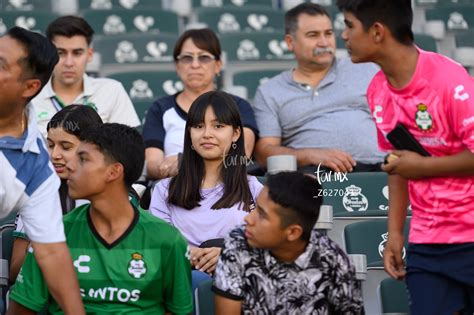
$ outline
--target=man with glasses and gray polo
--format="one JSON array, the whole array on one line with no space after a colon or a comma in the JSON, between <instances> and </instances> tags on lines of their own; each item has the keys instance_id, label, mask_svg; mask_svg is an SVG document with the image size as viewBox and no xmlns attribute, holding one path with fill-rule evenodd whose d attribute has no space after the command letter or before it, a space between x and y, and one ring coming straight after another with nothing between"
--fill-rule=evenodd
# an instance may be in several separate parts
<instances>
[{"instance_id":1,"label":"man with glasses and gray polo","mask_svg":"<svg viewBox=\"0 0 474 315\"><path fill-rule=\"evenodd\" d=\"M285 40L290 51L294 53L297 64L295 69L285 71L269 80L258 88L253 104L260 135L256 148L256 157L259 164L265 166L267 157L277 155L296 155L299 169L308 172L316 171L319 165L337 172L368 171L380 171L380 165L383 160L383 154L378 150L376 138L376 128L366 100L366 92L368 84L378 69L374 64L353 64L349 58L335 58L336 40L330 16L324 8L314 3L302 3L285 13Z\"/></svg>"}]
</instances>

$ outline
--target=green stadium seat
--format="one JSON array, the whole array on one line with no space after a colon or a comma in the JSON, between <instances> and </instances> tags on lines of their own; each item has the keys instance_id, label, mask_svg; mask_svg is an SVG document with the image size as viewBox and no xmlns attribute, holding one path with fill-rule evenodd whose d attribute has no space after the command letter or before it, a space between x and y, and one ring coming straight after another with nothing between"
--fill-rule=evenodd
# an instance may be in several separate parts
<instances>
[{"instance_id":1,"label":"green stadium seat","mask_svg":"<svg viewBox=\"0 0 474 315\"><path fill-rule=\"evenodd\" d=\"M135 109L138 116L140 120L141 124L138 130L141 131L144 125L147 112L151 105L153 101L149 99L145 100L141 99L143 100L132 100Z\"/></svg>"},{"instance_id":2,"label":"green stadium seat","mask_svg":"<svg viewBox=\"0 0 474 315\"><path fill-rule=\"evenodd\" d=\"M362 284L364 303L366 314L378 314L380 310L379 300L377 294L378 287L381 281L389 277L384 270L382 260L384 247L387 240L387 218L380 218L376 220L368 220L350 224L345 227L344 232L345 249L348 254L361 254L366 255L367 261L367 278ZM404 230L405 244L403 250L404 259L406 255L406 250L408 243L408 227L411 220L407 217Z\"/></svg>"},{"instance_id":3,"label":"green stadium seat","mask_svg":"<svg viewBox=\"0 0 474 315\"><path fill-rule=\"evenodd\" d=\"M196 9L195 15L193 19L195 22L204 23L210 28L221 34L228 33L255 32L264 32L283 31L284 12L262 7L244 7L240 8L226 7L224 8L202 8Z\"/></svg>"},{"instance_id":4,"label":"green stadium seat","mask_svg":"<svg viewBox=\"0 0 474 315\"><path fill-rule=\"evenodd\" d=\"M438 52L437 44L435 39L431 36L426 34L414 34L415 43L422 49L427 51Z\"/></svg>"},{"instance_id":5,"label":"green stadium seat","mask_svg":"<svg viewBox=\"0 0 474 315\"><path fill-rule=\"evenodd\" d=\"M472 0L415 0L415 4L418 6L425 7L431 7L450 6L457 6L474 5L474 1L473 3Z\"/></svg>"},{"instance_id":6,"label":"green stadium seat","mask_svg":"<svg viewBox=\"0 0 474 315\"><path fill-rule=\"evenodd\" d=\"M453 33L458 33L474 28L474 5L465 5L463 6L459 5L455 6L449 5L451 6L441 6L429 9L427 9L425 15L426 15L425 32L426 33L432 36L436 39L441 39L445 37L446 32Z\"/></svg>"},{"instance_id":7,"label":"green stadium seat","mask_svg":"<svg viewBox=\"0 0 474 315\"><path fill-rule=\"evenodd\" d=\"M39 10L50 11L52 8L52 0L24 0L20 1L16 0L0 0L0 11L34 11Z\"/></svg>"},{"instance_id":8,"label":"green stadium seat","mask_svg":"<svg viewBox=\"0 0 474 315\"><path fill-rule=\"evenodd\" d=\"M155 9L162 9L162 0L78 0L79 11L92 9L93 10L105 10L122 9L133 10L145 7Z\"/></svg>"},{"instance_id":9,"label":"green stadium seat","mask_svg":"<svg viewBox=\"0 0 474 315\"><path fill-rule=\"evenodd\" d=\"M221 45L226 55L226 60L229 62L265 61L274 61L279 62L283 60L288 60L293 61L294 55L289 51L285 41L284 40L284 34L281 32L270 32L266 33L248 33L222 34L220 37Z\"/></svg>"},{"instance_id":10,"label":"green stadium seat","mask_svg":"<svg viewBox=\"0 0 474 315\"><path fill-rule=\"evenodd\" d=\"M319 173L319 178L324 189L317 193L323 197L323 204L333 206L334 216L345 216L353 214L364 217L364 213L368 211L381 211L379 215L386 216L388 205L388 185L387 187L388 175L384 172L366 172L349 173L344 176L332 173L330 177L327 177L326 173Z\"/></svg>"},{"instance_id":11,"label":"green stadium seat","mask_svg":"<svg viewBox=\"0 0 474 315\"><path fill-rule=\"evenodd\" d=\"M99 36L95 39L94 44L95 51L99 57L100 63L101 75L106 76L114 72L133 71L174 70L175 66L173 60L173 48L175 44L176 36L165 34L123 34L125 35L103 36Z\"/></svg>"},{"instance_id":12,"label":"green stadium seat","mask_svg":"<svg viewBox=\"0 0 474 315\"><path fill-rule=\"evenodd\" d=\"M392 278L387 278L382 280L378 289L380 305L381 305L381 311L382 315L393 315L395 314L400 315L409 314L409 304L406 285L405 281L399 281Z\"/></svg>"},{"instance_id":13,"label":"green stadium seat","mask_svg":"<svg viewBox=\"0 0 474 315\"><path fill-rule=\"evenodd\" d=\"M146 100L151 101L159 97L174 94L183 89L183 84L179 79L175 71L140 71L136 72L131 72L115 73L107 76L119 81L123 84L125 89L128 93L132 101L137 100Z\"/></svg>"},{"instance_id":14,"label":"green stadium seat","mask_svg":"<svg viewBox=\"0 0 474 315\"><path fill-rule=\"evenodd\" d=\"M4 34L10 28L15 26L19 26L29 30L44 33L49 23L58 17L58 15L50 12L44 11L3 11L3 9L0 13L0 35Z\"/></svg>"},{"instance_id":15,"label":"green stadium seat","mask_svg":"<svg viewBox=\"0 0 474 315\"><path fill-rule=\"evenodd\" d=\"M455 42L456 46L453 57L454 59L466 67L474 67L474 30L470 30L459 34L455 34Z\"/></svg>"},{"instance_id":16,"label":"green stadium seat","mask_svg":"<svg viewBox=\"0 0 474 315\"><path fill-rule=\"evenodd\" d=\"M194 294L195 294L196 308L196 315L211 315L215 314L214 301L214 294L211 290L212 284L212 280L211 280L200 283Z\"/></svg>"},{"instance_id":17,"label":"green stadium seat","mask_svg":"<svg viewBox=\"0 0 474 315\"><path fill-rule=\"evenodd\" d=\"M387 228L387 218L376 220L368 220L347 225L344 230L345 251L349 254L365 254L367 258L367 262L368 266L372 265L381 261L383 257L383 250L388 237ZM405 259L406 252L406 248L408 244L408 229L410 221L410 217L406 219L404 232L405 242L405 246L403 250L403 256Z\"/></svg>"},{"instance_id":18,"label":"green stadium seat","mask_svg":"<svg viewBox=\"0 0 474 315\"><path fill-rule=\"evenodd\" d=\"M217 8L226 8L255 6L271 8L275 8L273 0L192 0L192 4L193 8L208 8L212 7Z\"/></svg>"},{"instance_id":19,"label":"green stadium seat","mask_svg":"<svg viewBox=\"0 0 474 315\"><path fill-rule=\"evenodd\" d=\"M160 33L179 34L179 21L177 16L174 12L161 10L145 9L136 9L132 10L122 9L115 9L113 10L87 10L82 13L84 17L98 34L113 35L129 33L147 33L158 34Z\"/></svg>"},{"instance_id":20,"label":"green stadium seat","mask_svg":"<svg viewBox=\"0 0 474 315\"><path fill-rule=\"evenodd\" d=\"M265 82L269 79L277 75L282 71L287 69L283 69L279 70L269 70L265 71L255 70L246 71L235 73L233 77L233 81L232 86L242 86L246 88L247 94L247 99L253 99L255 95L257 89L259 85L263 84Z\"/></svg>"}]
</instances>

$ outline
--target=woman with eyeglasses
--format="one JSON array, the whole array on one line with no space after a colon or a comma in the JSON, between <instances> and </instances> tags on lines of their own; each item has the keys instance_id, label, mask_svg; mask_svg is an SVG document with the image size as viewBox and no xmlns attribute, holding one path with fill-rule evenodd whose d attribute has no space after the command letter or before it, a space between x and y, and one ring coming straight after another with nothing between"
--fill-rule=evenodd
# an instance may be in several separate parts
<instances>
[{"instance_id":1,"label":"woman with eyeglasses","mask_svg":"<svg viewBox=\"0 0 474 315\"><path fill-rule=\"evenodd\" d=\"M184 89L176 94L159 98L152 104L147 114L143 131L143 135L146 148L146 161L148 178L159 179L176 175L178 171L178 157L183 151L184 132L187 115L192 103L202 94L216 89L215 80L222 68L220 43L215 33L209 29L192 29L183 33L176 42L173 54L177 73L183 84ZM233 97L238 106L244 128L245 142L245 153L247 157L251 157L258 131L253 111L249 103L240 97L234 96Z\"/></svg>"}]
</instances>

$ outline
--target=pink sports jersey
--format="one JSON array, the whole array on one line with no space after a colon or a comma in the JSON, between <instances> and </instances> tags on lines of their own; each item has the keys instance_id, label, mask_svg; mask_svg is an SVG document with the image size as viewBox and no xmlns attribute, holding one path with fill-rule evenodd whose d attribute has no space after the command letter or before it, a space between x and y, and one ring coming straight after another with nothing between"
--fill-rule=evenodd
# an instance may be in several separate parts
<instances>
[{"instance_id":1,"label":"pink sports jersey","mask_svg":"<svg viewBox=\"0 0 474 315\"><path fill-rule=\"evenodd\" d=\"M401 122L432 156L443 156L456 154L466 149L474 153L474 81L461 66L448 58L438 54L419 50L420 54L414 76L404 89L395 89L390 85L382 71L376 74L368 89L367 98L376 123L379 147L385 151L394 149L384 136ZM409 180L409 194L412 207L412 216L409 237L410 243L459 243L474 242L474 176L468 177L434 177L418 180Z\"/></svg>"}]
</instances>

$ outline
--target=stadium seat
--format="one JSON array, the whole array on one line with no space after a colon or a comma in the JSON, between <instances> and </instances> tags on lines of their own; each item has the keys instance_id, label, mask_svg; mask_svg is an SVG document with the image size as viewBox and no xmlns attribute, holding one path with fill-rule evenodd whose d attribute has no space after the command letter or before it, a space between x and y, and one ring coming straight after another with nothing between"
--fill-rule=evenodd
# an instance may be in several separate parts
<instances>
[{"instance_id":1,"label":"stadium seat","mask_svg":"<svg viewBox=\"0 0 474 315\"><path fill-rule=\"evenodd\" d=\"M379 301L377 295L377 289L381 281L389 277L384 270L382 261L384 247L388 237L387 228L387 218L381 218L377 220L369 220L353 223L346 226L344 230L344 248L348 254L361 254L366 255L367 261L367 277L362 286L366 314L378 314L380 309ZM403 258L405 258L408 241L408 228L410 221L409 217L406 219L404 232L405 244L403 248Z\"/></svg>"},{"instance_id":2,"label":"stadium seat","mask_svg":"<svg viewBox=\"0 0 474 315\"><path fill-rule=\"evenodd\" d=\"M175 71L141 71L139 72L131 72L115 73L108 76L121 82L128 93L132 101L139 100L147 100L151 103L150 101L162 96L172 95L183 89L183 84L179 79Z\"/></svg>"},{"instance_id":3,"label":"stadium seat","mask_svg":"<svg viewBox=\"0 0 474 315\"><path fill-rule=\"evenodd\" d=\"M348 254L365 254L367 258L367 262L368 266L376 264L382 260L384 247L388 237L387 226L387 218L377 220L368 220L347 225L344 230L344 237L345 249ZM408 239L408 229L410 221L410 217L406 219L404 232L405 242L405 246L403 250L403 258L405 258Z\"/></svg>"},{"instance_id":4,"label":"stadium seat","mask_svg":"<svg viewBox=\"0 0 474 315\"><path fill-rule=\"evenodd\" d=\"M113 10L87 10L83 12L83 16L90 24L97 34L113 35L129 33L147 33L158 34L160 33L179 34L179 21L177 16L174 12L161 10L145 9L136 9L132 10L122 9L115 9Z\"/></svg>"},{"instance_id":5,"label":"stadium seat","mask_svg":"<svg viewBox=\"0 0 474 315\"><path fill-rule=\"evenodd\" d=\"M226 8L255 6L271 8L274 8L276 1L270 0L193 0L192 3L193 8L208 8L212 7L221 8Z\"/></svg>"},{"instance_id":6,"label":"stadium seat","mask_svg":"<svg viewBox=\"0 0 474 315\"><path fill-rule=\"evenodd\" d=\"M262 32L258 33L255 32L251 33L230 33L220 35L220 41L224 53L225 68L223 81L227 87L232 84L234 73L253 70L254 71L260 70L265 71L274 70L291 69L295 63L293 54L289 51L284 39L283 32Z\"/></svg>"},{"instance_id":7,"label":"stadium seat","mask_svg":"<svg viewBox=\"0 0 474 315\"><path fill-rule=\"evenodd\" d=\"M474 2L471 0L415 0L415 2L416 6L427 7L432 7L453 6L457 6L457 5L461 6L470 5L474 5Z\"/></svg>"},{"instance_id":8,"label":"stadium seat","mask_svg":"<svg viewBox=\"0 0 474 315\"><path fill-rule=\"evenodd\" d=\"M10 27L17 26L33 31L44 33L49 23L58 17L57 14L45 11L6 11L2 10L0 13L0 35L4 34Z\"/></svg>"},{"instance_id":9,"label":"stadium seat","mask_svg":"<svg viewBox=\"0 0 474 315\"><path fill-rule=\"evenodd\" d=\"M195 306L196 310L196 315L212 315L215 313L214 304L214 294L211 290L212 284L212 280L211 280L200 283L199 285L195 292L194 291L196 304Z\"/></svg>"},{"instance_id":10,"label":"stadium seat","mask_svg":"<svg viewBox=\"0 0 474 315\"><path fill-rule=\"evenodd\" d=\"M0 11L34 11L39 10L50 11L52 8L52 0L24 0L20 1L16 0L0 0Z\"/></svg>"},{"instance_id":11,"label":"stadium seat","mask_svg":"<svg viewBox=\"0 0 474 315\"><path fill-rule=\"evenodd\" d=\"M279 64L283 60L288 60L293 61L294 57L293 53L289 52L288 47L284 39L284 34L281 32L270 32L266 33L249 33L221 34L220 39L221 45L226 55L227 62L269 61L273 61Z\"/></svg>"},{"instance_id":12,"label":"stadium seat","mask_svg":"<svg viewBox=\"0 0 474 315\"><path fill-rule=\"evenodd\" d=\"M245 87L248 100L249 99L253 99L255 95L257 89L259 85L263 84L265 82L269 79L277 75L282 71L288 69L282 69L280 70L269 70L265 71L255 70L245 71L239 72L234 74L232 82L232 86L241 86Z\"/></svg>"},{"instance_id":13,"label":"stadium seat","mask_svg":"<svg viewBox=\"0 0 474 315\"><path fill-rule=\"evenodd\" d=\"M138 128L139 131L142 131L144 125L147 112L151 105L153 101L148 99L149 100L132 100L135 109L138 116L140 120L141 125Z\"/></svg>"},{"instance_id":14,"label":"stadium seat","mask_svg":"<svg viewBox=\"0 0 474 315\"><path fill-rule=\"evenodd\" d=\"M257 32L262 32L283 31L284 12L262 7L234 7L226 7L224 8L200 8L195 10L195 14L191 20L191 22L197 22L206 24L210 28L221 34L228 33Z\"/></svg>"},{"instance_id":15,"label":"stadium seat","mask_svg":"<svg viewBox=\"0 0 474 315\"><path fill-rule=\"evenodd\" d=\"M100 55L100 63L101 75L105 76L115 72L126 71L175 70L172 53L176 38L177 36L161 34L122 34L124 35L104 36L98 36L94 42L95 51Z\"/></svg>"},{"instance_id":16,"label":"stadium seat","mask_svg":"<svg viewBox=\"0 0 474 315\"><path fill-rule=\"evenodd\" d=\"M155 9L162 9L162 0L78 0L79 10L90 10L88 9L97 10L105 10L122 9L133 10L145 7Z\"/></svg>"},{"instance_id":17,"label":"stadium seat","mask_svg":"<svg viewBox=\"0 0 474 315\"><path fill-rule=\"evenodd\" d=\"M428 51L437 52L439 51L437 45L436 41L432 36L425 34L414 34L415 40L415 44L421 48L422 49Z\"/></svg>"},{"instance_id":18,"label":"stadium seat","mask_svg":"<svg viewBox=\"0 0 474 315\"><path fill-rule=\"evenodd\" d=\"M395 314L400 315L409 314L409 304L406 285L405 281L399 281L392 278L387 278L382 280L378 289L379 300L381 307L381 315L393 315Z\"/></svg>"},{"instance_id":19,"label":"stadium seat","mask_svg":"<svg viewBox=\"0 0 474 315\"><path fill-rule=\"evenodd\" d=\"M468 31L461 34L456 34L455 39L456 47L454 53L453 58L464 66L467 67L474 67L474 29Z\"/></svg>"},{"instance_id":20,"label":"stadium seat","mask_svg":"<svg viewBox=\"0 0 474 315\"><path fill-rule=\"evenodd\" d=\"M426 10L426 15L425 32L438 40L442 39L446 34L446 32L452 33L456 33L468 30L474 28L474 5L454 6L441 6L429 9Z\"/></svg>"}]
</instances>

